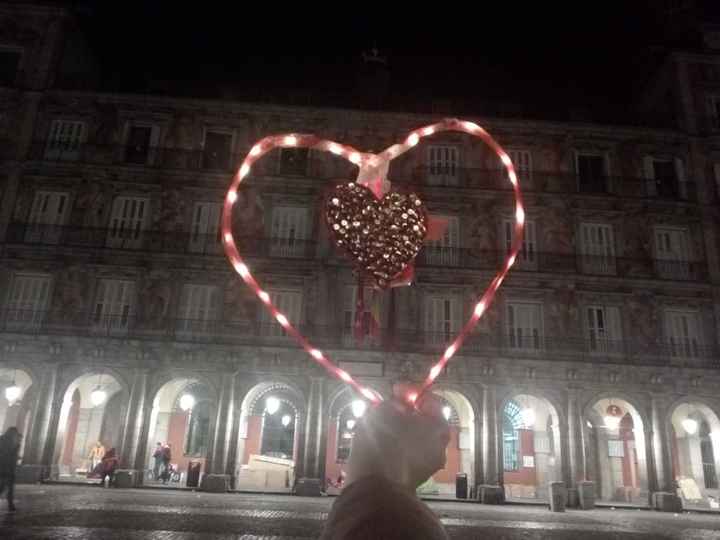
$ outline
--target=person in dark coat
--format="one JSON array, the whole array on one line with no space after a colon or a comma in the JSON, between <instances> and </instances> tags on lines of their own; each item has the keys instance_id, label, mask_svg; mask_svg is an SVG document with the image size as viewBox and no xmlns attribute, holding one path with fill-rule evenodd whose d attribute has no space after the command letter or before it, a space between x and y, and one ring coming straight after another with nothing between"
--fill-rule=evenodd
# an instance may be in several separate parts
<instances>
[{"instance_id":1,"label":"person in dark coat","mask_svg":"<svg viewBox=\"0 0 720 540\"><path fill-rule=\"evenodd\" d=\"M15 511L14 498L15 473L16 469L22 436L16 427L10 427L6 431L0 438L0 496L3 491L7 490L7 495L8 511Z\"/></svg>"},{"instance_id":2,"label":"person in dark coat","mask_svg":"<svg viewBox=\"0 0 720 540\"><path fill-rule=\"evenodd\" d=\"M167 484L169 480L171 475L170 464L172 457L172 453L170 444L166 443L162 450L162 471L161 478L164 484Z\"/></svg>"},{"instance_id":3,"label":"person in dark coat","mask_svg":"<svg viewBox=\"0 0 720 540\"><path fill-rule=\"evenodd\" d=\"M111 448L104 455L100 464L101 470L101 479L100 484L104 486L104 481L105 477L109 477L109 481L108 486L113 486L115 478L115 473L119 465L119 460L116 454L116 448Z\"/></svg>"}]
</instances>

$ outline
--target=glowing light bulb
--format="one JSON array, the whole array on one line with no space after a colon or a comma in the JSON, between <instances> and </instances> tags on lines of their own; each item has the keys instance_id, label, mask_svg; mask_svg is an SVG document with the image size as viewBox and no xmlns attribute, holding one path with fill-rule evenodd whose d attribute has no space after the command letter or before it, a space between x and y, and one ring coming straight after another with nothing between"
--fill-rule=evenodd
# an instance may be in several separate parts
<instances>
[{"instance_id":1,"label":"glowing light bulb","mask_svg":"<svg viewBox=\"0 0 720 540\"><path fill-rule=\"evenodd\" d=\"M681 423L682 426L686 433L690 435L694 435L698 430L699 425L697 421L693 419L689 418L685 418Z\"/></svg>"},{"instance_id":2,"label":"glowing light bulb","mask_svg":"<svg viewBox=\"0 0 720 540\"><path fill-rule=\"evenodd\" d=\"M281 419L281 422L284 427L287 427L290 423L292 421L292 417L290 415L286 414L287 415L283 415Z\"/></svg>"},{"instance_id":3,"label":"glowing light bulb","mask_svg":"<svg viewBox=\"0 0 720 540\"><path fill-rule=\"evenodd\" d=\"M91 402L96 407L101 405L105 402L107 397L107 393L103 390L98 387L92 392L90 396Z\"/></svg>"},{"instance_id":4,"label":"glowing light bulb","mask_svg":"<svg viewBox=\"0 0 720 540\"><path fill-rule=\"evenodd\" d=\"M452 413L451 407L446 405L442 409L442 414L446 421L449 421Z\"/></svg>"},{"instance_id":5,"label":"glowing light bulb","mask_svg":"<svg viewBox=\"0 0 720 540\"><path fill-rule=\"evenodd\" d=\"M266 401L266 410L268 414L273 415L279 410L280 406L280 401L277 397L269 396Z\"/></svg>"},{"instance_id":6,"label":"glowing light bulb","mask_svg":"<svg viewBox=\"0 0 720 540\"><path fill-rule=\"evenodd\" d=\"M353 430L356 425L356 420L352 419L348 419L346 422L346 428L349 430Z\"/></svg>"},{"instance_id":7,"label":"glowing light bulb","mask_svg":"<svg viewBox=\"0 0 720 540\"><path fill-rule=\"evenodd\" d=\"M186 412L190 410L194 407L195 403L195 399L193 395L189 394L185 394L180 397L179 403L180 409Z\"/></svg>"},{"instance_id":8,"label":"glowing light bulb","mask_svg":"<svg viewBox=\"0 0 720 540\"><path fill-rule=\"evenodd\" d=\"M353 401L351 406L353 415L357 418L361 417L365 414L367 407L367 403L361 399Z\"/></svg>"},{"instance_id":9,"label":"glowing light bulb","mask_svg":"<svg viewBox=\"0 0 720 540\"><path fill-rule=\"evenodd\" d=\"M11 386L6 387L5 392L5 396L9 404L11 405L15 402L20 398L22 392L21 388L17 385L13 383Z\"/></svg>"}]
</instances>

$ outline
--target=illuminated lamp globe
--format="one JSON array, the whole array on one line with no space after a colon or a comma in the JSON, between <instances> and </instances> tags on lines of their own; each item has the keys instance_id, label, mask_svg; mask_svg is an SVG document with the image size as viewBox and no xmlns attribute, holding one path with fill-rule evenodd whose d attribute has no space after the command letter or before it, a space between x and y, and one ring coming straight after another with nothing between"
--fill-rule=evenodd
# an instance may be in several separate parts
<instances>
[{"instance_id":1,"label":"illuminated lamp globe","mask_svg":"<svg viewBox=\"0 0 720 540\"><path fill-rule=\"evenodd\" d=\"M530 408L525 408L520 413L523 424L526 427L531 427L535 424L536 418L536 414L534 410Z\"/></svg>"},{"instance_id":2,"label":"illuminated lamp globe","mask_svg":"<svg viewBox=\"0 0 720 540\"><path fill-rule=\"evenodd\" d=\"M621 420L622 419L618 416L614 416L608 415L604 417L604 422L606 427L611 430L617 430L620 424Z\"/></svg>"},{"instance_id":3,"label":"illuminated lamp globe","mask_svg":"<svg viewBox=\"0 0 720 540\"><path fill-rule=\"evenodd\" d=\"M286 414L287 415L283 415L281 419L281 422L284 427L287 427L290 423L292 421L292 417L290 415Z\"/></svg>"},{"instance_id":4,"label":"illuminated lamp globe","mask_svg":"<svg viewBox=\"0 0 720 540\"><path fill-rule=\"evenodd\" d=\"M5 389L5 396L7 400L11 405L20 398L22 391L20 387L15 384L13 384Z\"/></svg>"},{"instance_id":5,"label":"illuminated lamp globe","mask_svg":"<svg viewBox=\"0 0 720 540\"><path fill-rule=\"evenodd\" d=\"M694 435L698 430L698 422L695 420L690 418L686 418L681 421L681 424L686 433L690 435Z\"/></svg>"},{"instance_id":6,"label":"illuminated lamp globe","mask_svg":"<svg viewBox=\"0 0 720 540\"><path fill-rule=\"evenodd\" d=\"M353 401L351 406L353 415L357 418L361 418L365 414L367 407L367 403L361 399Z\"/></svg>"},{"instance_id":7,"label":"illuminated lamp globe","mask_svg":"<svg viewBox=\"0 0 720 540\"><path fill-rule=\"evenodd\" d=\"M98 387L91 392L90 398L92 405L96 407L102 405L106 401L107 397L107 393L103 390Z\"/></svg>"},{"instance_id":8,"label":"illuminated lamp globe","mask_svg":"<svg viewBox=\"0 0 720 540\"><path fill-rule=\"evenodd\" d=\"M280 406L280 400L277 398L272 396L267 398L266 403L266 410L268 414L273 415L279 410Z\"/></svg>"},{"instance_id":9,"label":"illuminated lamp globe","mask_svg":"<svg viewBox=\"0 0 720 540\"><path fill-rule=\"evenodd\" d=\"M180 409L186 412L190 410L194 407L195 403L195 399L193 395L189 394L185 394L180 397L179 403Z\"/></svg>"},{"instance_id":10,"label":"illuminated lamp globe","mask_svg":"<svg viewBox=\"0 0 720 540\"><path fill-rule=\"evenodd\" d=\"M355 429L354 428L356 424L356 420L354 419L348 419L346 423L346 428L349 430Z\"/></svg>"},{"instance_id":11,"label":"illuminated lamp globe","mask_svg":"<svg viewBox=\"0 0 720 540\"><path fill-rule=\"evenodd\" d=\"M452 411L451 407L447 405L442 408L442 414L446 421L449 421L452 413Z\"/></svg>"}]
</instances>

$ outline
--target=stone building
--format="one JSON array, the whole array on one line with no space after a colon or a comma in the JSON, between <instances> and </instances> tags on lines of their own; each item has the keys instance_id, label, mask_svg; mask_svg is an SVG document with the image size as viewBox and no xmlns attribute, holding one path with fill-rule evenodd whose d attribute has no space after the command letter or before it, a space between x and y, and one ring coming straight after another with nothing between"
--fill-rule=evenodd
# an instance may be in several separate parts
<instances>
[{"instance_id":1,"label":"stone building","mask_svg":"<svg viewBox=\"0 0 720 540\"><path fill-rule=\"evenodd\" d=\"M170 443L178 483L187 482L194 461L206 475L226 475L233 489L290 491L295 482L333 491L351 447L354 426L366 404L318 369L269 317L229 267L218 238L219 209L233 172L255 142L269 133L313 133L366 150L383 148L439 118L433 115L292 106L77 90L81 44L75 42L72 16L57 7L1 6L0 14L0 292L3 298L0 325L0 428L17 425L24 434L22 476L28 479L84 479L94 443L118 449L123 468L136 472L136 482L150 483L155 443ZM421 489L428 494L455 495L456 474L467 473L470 486L499 486L509 500L544 500L550 481L565 481L574 503L579 482L592 481L598 501L661 505L658 493L680 494L685 505L717 508L720 459L718 201L720 178L720 55L709 38L705 51L669 55L642 104L649 115L668 119L669 128L473 117L509 149L526 196L527 226L521 257L485 317L433 388L443 399L453 434L446 467ZM276 150L259 162L239 194L232 225L241 250L273 299L297 326L364 384L387 397L395 380L420 380L466 318L508 249L513 199L495 156L477 141L458 133L429 137L389 167L392 186L421 194L432 214L448 222L444 235L420 251L413 286L382 293L364 290L364 313L357 314L358 281L350 264L330 242L320 209L326 189L336 181L353 179L358 171L330 155L293 149Z\"/></svg>"}]
</instances>

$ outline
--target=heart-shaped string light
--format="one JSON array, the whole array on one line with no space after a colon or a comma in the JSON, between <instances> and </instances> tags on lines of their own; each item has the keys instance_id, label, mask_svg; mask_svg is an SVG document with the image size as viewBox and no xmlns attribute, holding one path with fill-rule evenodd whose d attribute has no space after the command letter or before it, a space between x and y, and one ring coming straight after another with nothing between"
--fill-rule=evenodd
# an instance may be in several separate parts
<instances>
[{"instance_id":1,"label":"heart-shaped string light","mask_svg":"<svg viewBox=\"0 0 720 540\"><path fill-rule=\"evenodd\" d=\"M279 324L313 359L333 376L352 387L371 402L378 403L381 399L379 395L370 389L361 385L348 373L337 366L320 350L314 347L273 303L268 292L263 290L240 255L232 233L232 209L238 197L238 189L256 161L274 148L306 148L328 152L343 158L360 168L357 183L367 186L379 200L389 186L381 171L386 170L389 162L417 145L421 138L445 131L463 132L481 139L496 153L507 171L515 195L515 222L513 239L510 250L502 266L474 306L472 314L458 334L446 348L440 358L432 367L419 389L405 396L408 402L413 403L431 386L494 300L496 293L515 261L522 244L525 216L520 187L513 164L509 156L487 131L475 123L456 119L448 119L411 131L403 142L391 146L379 154L361 152L350 146L304 134L287 134L265 137L254 145L234 176L224 202L221 226L224 249L231 265Z\"/></svg>"}]
</instances>

